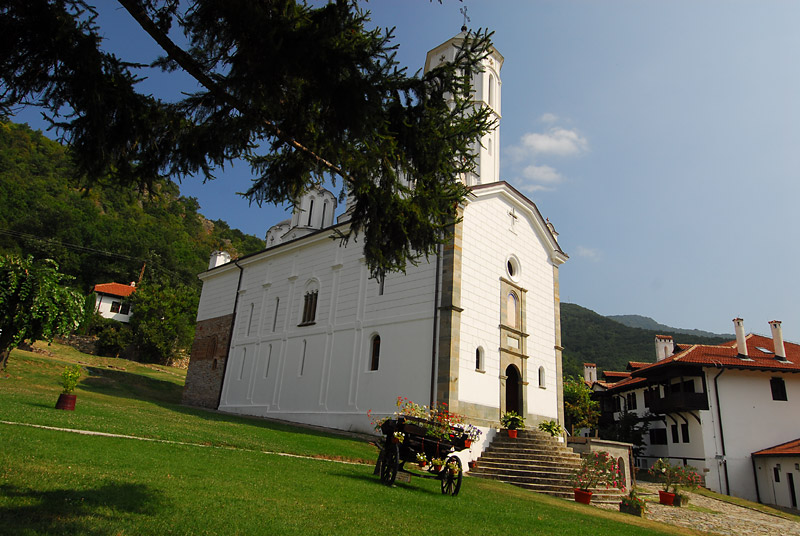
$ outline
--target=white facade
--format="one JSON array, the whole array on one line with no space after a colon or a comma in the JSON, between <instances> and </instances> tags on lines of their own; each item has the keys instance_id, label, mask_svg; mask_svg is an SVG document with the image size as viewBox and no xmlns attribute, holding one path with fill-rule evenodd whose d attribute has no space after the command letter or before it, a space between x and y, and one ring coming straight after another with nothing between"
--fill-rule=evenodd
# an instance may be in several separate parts
<instances>
[{"instance_id":1,"label":"white facade","mask_svg":"<svg viewBox=\"0 0 800 536\"><path fill-rule=\"evenodd\" d=\"M491 145L481 148L480 176L469 182L473 191L462 207L463 218L440 253L401 274L388 274L382 283L370 278L359 240L352 240L344 247L331 237L334 226L346 233L348 223L347 212L334 224L335 197L321 188L299 200L292 218L269 228L265 251L211 269L200 275L203 285L197 318L198 326L184 396L185 402L214 407L224 411L360 431L372 431L367 411L380 416L394 413L396 398L405 397L424 405L443 403L485 429L496 424L505 409L519 409L533 426L539 420L563 419L561 407L561 361L558 283L558 266L567 259L535 205L505 182L498 182L497 128ZM501 56L493 50L485 72L478 77L476 98L492 105L499 119ZM460 35L428 54L427 68L432 57L451 56Z\"/></svg>"},{"instance_id":2,"label":"white facade","mask_svg":"<svg viewBox=\"0 0 800 536\"><path fill-rule=\"evenodd\" d=\"M130 305L124 303L122 297L102 294L96 294L95 310L103 317L125 323L129 323L132 312Z\"/></svg>"},{"instance_id":3,"label":"white facade","mask_svg":"<svg viewBox=\"0 0 800 536\"><path fill-rule=\"evenodd\" d=\"M754 335L742 336L742 341L719 346L691 346L665 358L657 342L657 363L633 371L630 378L608 386L607 401L618 407L612 418L618 420L623 414L618 410L625 408L651 424L646 444L637 461L641 469L649 468L658 458L668 458L671 463L691 465L699 469L707 487L717 492L733 495L754 501L766 498L756 489L753 452L796 439L800 428L800 413L796 410L800 397L800 367L797 362L800 346L792 344L785 345L791 357L779 362L769 349L774 345L769 338ZM649 395L649 404L645 404L645 391L654 389L661 401L653 401L654 395ZM772 382L776 382L782 387L776 392ZM635 397L633 410L631 397ZM680 383L680 388L671 388Z\"/></svg>"}]
</instances>

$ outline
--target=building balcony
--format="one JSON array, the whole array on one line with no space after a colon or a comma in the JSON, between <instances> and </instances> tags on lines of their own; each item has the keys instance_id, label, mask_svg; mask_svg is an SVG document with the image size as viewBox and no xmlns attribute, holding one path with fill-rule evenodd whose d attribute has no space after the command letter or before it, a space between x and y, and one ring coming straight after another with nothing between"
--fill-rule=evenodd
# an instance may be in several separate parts
<instances>
[{"instance_id":1,"label":"building balcony","mask_svg":"<svg viewBox=\"0 0 800 536\"><path fill-rule=\"evenodd\" d=\"M651 399L649 408L651 412L658 414L664 414L684 411L705 410L709 409L707 393L693 393L679 392L677 393L669 393L663 398Z\"/></svg>"}]
</instances>

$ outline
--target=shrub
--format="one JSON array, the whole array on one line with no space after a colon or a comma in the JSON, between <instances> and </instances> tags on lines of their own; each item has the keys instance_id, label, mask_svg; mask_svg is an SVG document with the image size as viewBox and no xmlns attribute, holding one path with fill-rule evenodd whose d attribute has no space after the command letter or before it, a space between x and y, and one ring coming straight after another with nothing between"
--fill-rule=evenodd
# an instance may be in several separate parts
<instances>
[{"instance_id":1,"label":"shrub","mask_svg":"<svg viewBox=\"0 0 800 536\"><path fill-rule=\"evenodd\" d=\"M591 453L582 459L581 467L575 472L573 482L575 487L584 491L588 491L601 485L603 485L607 488L625 489L623 478L616 460L608 452L602 451Z\"/></svg>"},{"instance_id":2,"label":"shrub","mask_svg":"<svg viewBox=\"0 0 800 536\"><path fill-rule=\"evenodd\" d=\"M71 394L76 387L79 380L82 374L82 368L78 365L66 366L61 375L60 382L59 382L63 388L62 394Z\"/></svg>"}]
</instances>

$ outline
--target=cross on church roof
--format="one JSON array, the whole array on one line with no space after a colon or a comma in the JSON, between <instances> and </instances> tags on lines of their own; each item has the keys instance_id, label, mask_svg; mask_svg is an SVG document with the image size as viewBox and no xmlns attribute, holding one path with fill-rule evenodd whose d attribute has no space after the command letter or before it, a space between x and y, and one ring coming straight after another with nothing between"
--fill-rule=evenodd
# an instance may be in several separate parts
<instances>
[{"instance_id":1,"label":"cross on church roof","mask_svg":"<svg viewBox=\"0 0 800 536\"><path fill-rule=\"evenodd\" d=\"M471 20L467 14L467 6L460 8L459 12L463 15L464 19L461 30L465 32L467 31L467 22L471 22Z\"/></svg>"}]
</instances>

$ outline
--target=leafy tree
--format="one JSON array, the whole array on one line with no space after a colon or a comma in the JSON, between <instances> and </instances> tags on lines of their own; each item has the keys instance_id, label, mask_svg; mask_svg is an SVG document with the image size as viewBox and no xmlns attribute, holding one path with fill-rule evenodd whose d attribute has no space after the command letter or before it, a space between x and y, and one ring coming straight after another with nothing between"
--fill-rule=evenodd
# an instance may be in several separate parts
<instances>
[{"instance_id":1,"label":"leafy tree","mask_svg":"<svg viewBox=\"0 0 800 536\"><path fill-rule=\"evenodd\" d=\"M15 348L24 340L51 339L56 335L69 333L77 327L83 316L83 305L84 297L77 292L62 285L69 278L58 272L58 265L50 259L35 262L31 256L24 258L14 255L0 256L0 331L0 363L5 370L11 350Z\"/></svg>"},{"instance_id":2,"label":"leafy tree","mask_svg":"<svg viewBox=\"0 0 800 536\"><path fill-rule=\"evenodd\" d=\"M168 364L178 356L180 350L188 348L194 338L194 314L197 310L198 300L197 293L191 288L184 285L169 285L150 280L138 286L136 292L131 295L132 313L130 320L130 325L132 332L132 342L139 357L146 361Z\"/></svg>"},{"instance_id":3,"label":"leafy tree","mask_svg":"<svg viewBox=\"0 0 800 536\"><path fill-rule=\"evenodd\" d=\"M166 54L152 63L168 72L183 71L197 82L199 90L176 102L165 102L137 90L138 66L103 50L95 9L84 0L8 0L0 10L0 76L5 90L0 94L0 114L24 103L42 107L69 143L81 175L118 184L151 185L158 176L177 178L199 174L212 178L215 169L240 157L248 161L255 179L245 195L254 203L292 201L327 178L340 181L355 203L350 230L342 239L362 239L367 263L374 275L400 269L434 251L457 216L457 207L468 191L458 178L475 167L474 146L491 127L490 113L471 100L471 79L491 46L488 32L469 34L455 60L411 77L396 63L391 32L366 29L369 14L360 10L355 0L340 0L317 7L293 0L197 0L188 4L174 0L117 0ZM177 25L185 37L185 46L172 40L170 29Z\"/></svg>"},{"instance_id":4,"label":"leafy tree","mask_svg":"<svg viewBox=\"0 0 800 536\"><path fill-rule=\"evenodd\" d=\"M606 439L634 444L634 454L637 455L645 443L644 438L645 433L648 431L650 424L649 420L642 419L634 412L629 411L624 407L619 419L600 429L600 436L604 439Z\"/></svg>"},{"instance_id":5,"label":"leafy tree","mask_svg":"<svg viewBox=\"0 0 800 536\"><path fill-rule=\"evenodd\" d=\"M578 378L572 377L565 380L563 385L564 399L565 420L571 434L574 435L575 429L586 428L593 428L597 425L600 415L598 402L591 399L591 389L587 386L585 382Z\"/></svg>"}]
</instances>

